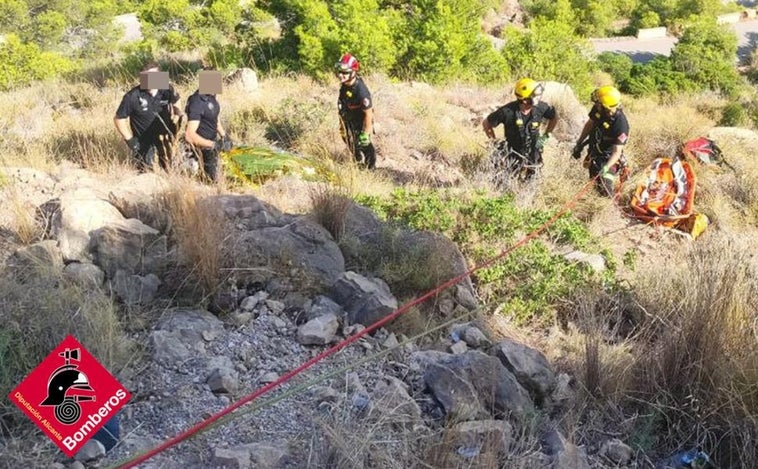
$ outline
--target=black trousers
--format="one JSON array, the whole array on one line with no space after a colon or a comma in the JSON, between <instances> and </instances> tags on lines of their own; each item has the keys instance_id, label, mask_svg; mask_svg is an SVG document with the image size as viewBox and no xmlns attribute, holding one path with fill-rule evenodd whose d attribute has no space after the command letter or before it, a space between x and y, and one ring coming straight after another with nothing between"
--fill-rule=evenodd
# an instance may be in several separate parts
<instances>
[{"instance_id":1,"label":"black trousers","mask_svg":"<svg viewBox=\"0 0 758 469\"><path fill-rule=\"evenodd\" d=\"M168 170L170 166L170 155L172 150L171 135L161 135L151 138L144 139L139 138L140 147L139 151L132 155L135 160L138 169L142 172L152 170L157 155L160 167L164 170Z\"/></svg>"},{"instance_id":2,"label":"black trousers","mask_svg":"<svg viewBox=\"0 0 758 469\"><path fill-rule=\"evenodd\" d=\"M373 143L369 143L369 146L362 147L358 145L358 136L362 130L362 126L351 125L350 123L343 120L341 124L343 131L343 139L350 150L359 166L363 166L369 169L374 169L376 162L376 152Z\"/></svg>"},{"instance_id":3,"label":"black trousers","mask_svg":"<svg viewBox=\"0 0 758 469\"><path fill-rule=\"evenodd\" d=\"M219 155L217 150L213 149L201 149L203 171L206 178L213 182L218 182L219 178Z\"/></svg>"}]
</instances>

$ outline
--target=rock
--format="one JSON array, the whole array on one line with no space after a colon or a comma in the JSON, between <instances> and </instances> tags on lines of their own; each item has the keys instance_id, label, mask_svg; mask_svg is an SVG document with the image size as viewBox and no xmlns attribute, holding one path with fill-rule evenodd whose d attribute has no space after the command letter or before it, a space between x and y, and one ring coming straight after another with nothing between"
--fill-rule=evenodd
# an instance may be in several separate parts
<instances>
[{"instance_id":1,"label":"rock","mask_svg":"<svg viewBox=\"0 0 758 469\"><path fill-rule=\"evenodd\" d=\"M250 451L251 462L254 468L259 469L277 469L283 466L287 461L289 454L286 443L251 443L244 446Z\"/></svg>"},{"instance_id":2,"label":"rock","mask_svg":"<svg viewBox=\"0 0 758 469\"><path fill-rule=\"evenodd\" d=\"M458 421L489 419L493 415L499 418L503 416L511 415L519 419L534 411L533 405L527 391L523 389L511 372L506 369L496 358L477 351L469 351L461 355L443 354L427 366L423 376L424 381L436 399L441 403L449 418Z\"/></svg>"},{"instance_id":3,"label":"rock","mask_svg":"<svg viewBox=\"0 0 758 469\"><path fill-rule=\"evenodd\" d=\"M127 219L110 223L92 232L91 248L96 264L100 266L106 274L108 278L112 279L118 270L124 270L127 274L146 275L151 273L161 276L165 272L168 262L166 237L156 230L135 219Z\"/></svg>"},{"instance_id":4,"label":"rock","mask_svg":"<svg viewBox=\"0 0 758 469\"><path fill-rule=\"evenodd\" d=\"M611 439L604 442L600 450L600 454L616 465L625 466L631 462L633 455L633 449L618 439Z\"/></svg>"},{"instance_id":5,"label":"rock","mask_svg":"<svg viewBox=\"0 0 758 469\"><path fill-rule=\"evenodd\" d=\"M275 372L268 372L264 374L257 380L261 384L266 384L275 382L281 377Z\"/></svg>"},{"instance_id":6,"label":"rock","mask_svg":"<svg viewBox=\"0 0 758 469\"><path fill-rule=\"evenodd\" d=\"M205 352L204 335L216 337L224 333L223 323L217 318L207 311L177 308L169 311L158 323L155 330L150 333L150 340L153 351L153 356L156 361L165 365L171 365L178 364Z\"/></svg>"},{"instance_id":7,"label":"rock","mask_svg":"<svg viewBox=\"0 0 758 469\"><path fill-rule=\"evenodd\" d=\"M470 454L474 452L478 455L485 453L493 456L486 458L496 460L503 454L507 452L513 439L512 434L512 427L506 422L502 420L479 420L458 423L452 428L453 442L456 452L460 455Z\"/></svg>"},{"instance_id":8,"label":"rock","mask_svg":"<svg viewBox=\"0 0 758 469\"><path fill-rule=\"evenodd\" d=\"M239 388L238 374L235 370L228 368L215 368L208 377L206 381L208 384L212 392L217 393L235 393Z\"/></svg>"},{"instance_id":9,"label":"rock","mask_svg":"<svg viewBox=\"0 0 758 469\"><path fill-rule=\"evenodd\" d=\"M245 231L255 230L267 227L283 226L289 219L279 210L275 207L262 201L251 195L224 195L208 197L201 199L199 203L211 210L220 211L224 218L230 225Z\"/></svg>"},{"instance_id":10,"label":"rock","mask_svg":"<svg viewBox=\"0 0 758 469\"><path fill-rule=\"evenodd\" d=\"M80 461L75 461L68 465L68 468L71 469L86 469L85 465Z\"/></svg>"},{"instance_id":11,"label":"rock","mask_svg":"<svg viewBox=\"0 0 758 469\"><path fill-rule=\"evenodd\" d=\"M225 247L230 268L242 268L237 274L239 283L265 283L273 278L286 276L297 286L296 290L328 286L332 284L344 270L344 258L339 248L330 235L323 227L302 216L293 222L281 227L268 227L242 232Z\"/></svg>"},{"instance_id":12,"label":"rock","mask_svg":"<svg viewBox=\"0 0 758 469\"><path fill-rule=\"evenodd\" d=\"M512 372L521 385L534 395L536 401L540 403L551 394L556 384L555 375L544 355L539 351L509 339L506 339L496 343L492 351L506 368Z\"/></svg>"},{"instance_id":13,"label":"rock","mask_svg":"<svg viewBox=\"0 0 758 469\"><path fill-rule=\"evenodd\" d=\"M226 81L228 85L239 87L242 92L251 93L258 90L259 86L258 79L256 72L249 68L246 67L238 69L226 78Z\"/></svg>"},{"instance_id":14,"label":"rock","mask_svg":"<svg viewBox=\"0 0 758 469\"><path fill-rule=\"evenodd\" d=\"M25 282L35 277L42 276L57 275L63 267L63 260L61 251L58 247L56 242L52 240L45 240L28 246L17 249L6 261L8 269L14 274L19 281Z\"/></svg>"},{"instance_id":15,"label":"rock","mask_svg":"<svg viewBox=\"0 0 758 469\"><path fill-rule=\"evenodd\" d=\"M297 342L304 345L324 345L330 343L334 340L337 331L339 327L339 320L334 314L327 314L326 315L317 317L300 326L297 331Z\"/></svg>"},{"instance_id":16,"label":"rock","mask_svg":"<svg viewBox=\"0 0 758 469\"><path fill-rule=\"evenodd\" d=\"M602 272L606 269L605 261L604 257L599 254L589 254L578 251L573 251L569 253L564 255L564 258L569 261L578 262L586 264L592 268L596 272Z\"/></svg>"},{"instance_id":17,"label":"rock","mask_svg":"<svg viewBox=\"0 0 758 469\"><path fill-rule=\"evenodd\" d=\"M115 277L111 283L113 290L124 303L129 306L150 304L154 299L161 282L159 278L153 274L148 274L147 276L131 275L122 270L117 270Z\"/></svg>"},{"instance_id":18,"label":"rock","mask_svg":"<svg viewBox=\"0 0 758 469\"><path fill-rule=\"evenodd\" d=\"M105 273L95 264L74 262L65 266L63 270L64 276L76 284L83 288L101 288L105 279Z\"/></svg>"},{"instance_id":19,"label":"rock","mask_svg":"<svg viewBox=\"0 0 758 469\"><path fill-rule=\"evenodd\" d=\"M344 312L343 308L338 304L328 297L321 295L319 295L305 305L304 309L307 317L309 320L321 316L328 314L332 314L340 318Z\"/></svg>"},{"instance_id":20,"label":"rock","mask_svg":"<svg viewBox=\"0 0 758 469\"><path fill-rule=\"evenodd\" d=\"M233 448L214 448L213 455L212 464L218 466L230 469L247 469L252 468L249 449L242 447L237 447Z\"/></svg>"},{"instance_id":21,"label":"rock","mask_svg":"<svg viewBox=\"0 0 758 469\"><path fill-rule=\"evenodd\" d=\"M93 189L85 188L79 188L64 192L59 199L59 209L56 213L56 219L52 221L53 225L53 234L57 236L64 261L71 261L88 262L92 260L92 256L89 252L90 237L92 232L103 227L109 223L123 221L124 217L116 208L97 194Z\"/></svg>"},{"instance_id":22,"label":"rock","mask_svg":"<svg viewBox=\"0 0 758 469\"><path fill-rule=\"evenodd\" d=\"M411 429L421 421L421 411L417 403L410 396L406 385L401 381L396 378L389 376L384 376L375 387L370 394L370 398L373 403L369 416L374 418L382 422L390 423L394 425L405 425Z\"/></svg>"},{"instance_id":23,"label":"rock","mask_svg":"<svg viewBox=\"0 0 758 469\"><path fill-rule=\"evenodd\" d=\"M275 315L281 314L284 311L285 307L284 303L280 302L281 301L271 300L270 299L265 301L265 303L271 313Z\"/></svg>"},{"instance_id":24,"label":"rock","mask_svg":"<svg viewBox=\"0 0 758 469\"><path fill-rule=\"evenodd\" d=\"M369 279L354 272L350 271L342 273L332 287L332 298L347 311L347 319L350 324L358 323L365 326L369 326L388 315L397 309L397 301L390 291L386 283L380 279Z\"/></svg>"},{"instance_id":25,"label":"rock","mask_svg":"<svg viewBox=\"0 0 758 469\"><path fill-rule=\"evenodd\" d=\"M171 189L167 179L156 173L147 172L127 177L111 189L108 195L108 201L114 206L128 219L136 219L149 226L164 233L169 226L170 213L166 201L166 192Z\"/></svg>"},{"instance_id":26,"label":"rock","mask_svg":"<svg viewBox=\"0 0 758 469\"><path fill-rule=\"evenodd\" d=\"M468 348L465 342L456 342L450 346L450 352L454 354L460 354L465 353L468 349Z\"/></svg>"},{"instance_id":27,"label":"rock","mask_svg":"<svg viewBox=\"0 0 758 469\"><path fill-rule=\"evenodd\" d=\"M481 330L474 326L470 326L465 328L463 332L463 339L468 346L474 348L478 348L487 347L491 345L491 341L487 338Z\"/></svg>"},{"instance_id":28,"label":"rock","mask_svg":"<svg viewBox=\"0 0 758 469\"><path fill-rule=\"evenodd\" d=\"M549 450L552 461L552 467L556 469L591 469L584 449L580 448L569 442L555 429L548 430L543 438L543 442Z\"/></svg>"},{"instance_id":29,"label":"rock","mask_svg":"<svg viewBox=\"0 0 758 469\"><path fill-rule=\"evenodd\" d=\"M88 440L76 454L75 453L74 460L85 462L96 460L101 458L106 455L106 450L103 444L99 441L93 438Z\"/></svg>"}]
</instances>

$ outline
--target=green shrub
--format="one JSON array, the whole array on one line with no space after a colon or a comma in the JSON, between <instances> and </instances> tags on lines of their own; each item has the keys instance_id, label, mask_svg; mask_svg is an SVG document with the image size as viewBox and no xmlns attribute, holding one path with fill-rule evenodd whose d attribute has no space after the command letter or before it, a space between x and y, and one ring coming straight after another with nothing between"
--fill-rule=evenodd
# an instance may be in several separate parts
<instances>
[{"instance_id":1,"label":"green shrub","mask_svg":"<svg viewBox=\"0 0 758 469\"><path fill-rule=\"evenodd\" d=\"M25 44L14 34L10 34L5 37L4 42L0 43L0 62L4 63L0 71L0 90L7 90L28 84L33 81L49 78L73 71L78 67L75 63L57 54L50 52L43 52L36 44Z\"/></svg>"},{"instance_id":2,"label":"green shrub","mask_svg":"<svg viewBox=\"0 0 758 469\"><path fill-rule=\"evenodd\" d=\"M630 81L633 64L634 66L632 59L628 56L629 55L611 52L603 52L597 56L597 62L600 69L613 77L615 83L621 88L625 88L625 85Z\"/></svg>"},{"instance_id":3,"label":"green shrub","mask_svg":"<svg viewBox=\"0 0 758 469\"><path fill-rule=\"evenodd\" d=\"M512 194L488 198L484 193L460 194L438 191L413 192L403 189L395 189L388 198L360 196L358 202L370 208L381 218L390 222L414 229L440 232L456 243L471 266L491 259L526 234L536 229L553 217L554 213L546 211L524 211L515 206ZM553 252L549 245L568 245L578 249L590 245L591 238L586 226L570 215L564 215L546 230L541 237L523 246L496 263L476 272L473 277L483 301L498 305L503 312L523 321L549 316L558 300L572 293L575 289L592 282L602 282L587 267L567 261L564 257ZM383 271L396 277L411 278L408 268L419 269L422 257L410 261L399 259L395 268L385 265Z\"/></svg>"},{"instance_id":4,"label":"green shrub","mask_svg":"<svg viewBox=\"0 0 758 469\"><path fill-rule=\"evenodd\" d=\"M736 127L745 126L750 120L749 114L745 107L740 102L730 102L723 107L722 114L719 124L721 126Z\"/></svg>"}]
</instances>

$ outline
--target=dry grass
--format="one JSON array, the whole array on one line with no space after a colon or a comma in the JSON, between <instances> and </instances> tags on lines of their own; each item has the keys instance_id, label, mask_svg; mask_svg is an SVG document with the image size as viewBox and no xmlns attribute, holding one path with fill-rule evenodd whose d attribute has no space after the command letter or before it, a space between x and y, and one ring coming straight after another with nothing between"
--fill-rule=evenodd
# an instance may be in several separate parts
<instances>
[{"instance_id":1,"label":"dry grass","mask_svg":"<svg viewBox=\"0 0 758 469\"><path fill-rule=\"evenodd\" d=\"M215 293L221 282L220 270L222 266L223 247L228 233L227 227L219 206L208 193L190 181L180 178L174 178L171 190L164 195L171 222L170 235L177 244L179 252L179 265L186 273L189 284L199 288L198 293L203 297Z\"/></svg>"},{"instance_id":2,"label":"dry grass","mask_svg":"<svg viewBox=\"0 0 758 469\"><path fill-rule=\"evenodd\" d=\"M333 189L326 185L318 185L311 189L310 196L312 203L311 215L315 218L316 222L322 225L332 236L335 241L339 242L344 233L347 213L352 204L352 200L346 193L344 189Z\"/></svg>"},{"instance_id":3,"label":"dry grass","mask_svg":"<svg viewBox=\"0 0 758 469\"><path fill-rule=\"evenodd\" d=\"M699 241L677 266L649 265L639 271L631 296L610 298L605 294L587 292L576 300L574 324L565 332L556 332L550 340L549 356L558 367L581 379L572 408L563 418L568 422L584 422L577 430L580 438L587 442L596 441L598 433L611 431L649 456L666 455L681 448L702 444L722 468L756 467L758 459L753 447L758 434L758 307L757 261L740 254L756 244L754 238L743 240L716 233Z\"/></svg>"}]
</instances>

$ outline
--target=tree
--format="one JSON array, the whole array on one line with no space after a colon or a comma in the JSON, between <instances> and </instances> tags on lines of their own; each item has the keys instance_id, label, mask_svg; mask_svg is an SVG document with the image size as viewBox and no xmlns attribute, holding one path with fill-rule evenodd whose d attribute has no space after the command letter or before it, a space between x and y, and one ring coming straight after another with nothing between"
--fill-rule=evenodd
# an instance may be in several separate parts
<instances>
[{"instance_id":1,"label":"tree","mask_svg":"<svg viewBox=\"0 0 758 469\"><path fill-rule=\"evenodd\" d=\"M502 52L506 62L517 76L528 76L540 80L553 80L570 83L576 92L588 96L592 88L590 78L596 66L589 58L591 54L591 46L574 32L575 18L568 0L557 0L555 4L557 13L554 20L538 18L533 21L529 31L521 31L510 27L506 32L506 45Z\"/></svg>"},{"instance_id":2,"label":"tree","mask_svg":"<svg viewBox=\"0 0 758 469\"><path fill-rule=\"evenodd\" d=\"M737 47L737 38L730 30L717 24L715 18L702 18L688 26L685 30L681 38L672 51L670 59L672 70L680 72L702 89L708 89L722 92L727 95L732 95L738 90L741 80L735 66Z\"/></svg>"}]
</instances>

